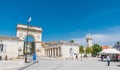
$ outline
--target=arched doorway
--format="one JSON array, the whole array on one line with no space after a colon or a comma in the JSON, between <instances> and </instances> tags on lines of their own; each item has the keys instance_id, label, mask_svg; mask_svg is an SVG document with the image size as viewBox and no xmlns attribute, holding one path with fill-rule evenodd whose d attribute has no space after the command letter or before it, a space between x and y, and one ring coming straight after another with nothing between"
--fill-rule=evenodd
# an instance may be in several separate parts
<instances>
[{"instance_id":1,"label":"arched doorway","mask_svg":"<svg viewBox=\"0 0 120 70\"><path fill-rule=\"evenodd\" d=\"M35 39L31 36L29 35L25 37L24 42L23 53L25 56L26 52L28 55L33 55L31 54L35 53Z\"/></svg>"}]
</instances>

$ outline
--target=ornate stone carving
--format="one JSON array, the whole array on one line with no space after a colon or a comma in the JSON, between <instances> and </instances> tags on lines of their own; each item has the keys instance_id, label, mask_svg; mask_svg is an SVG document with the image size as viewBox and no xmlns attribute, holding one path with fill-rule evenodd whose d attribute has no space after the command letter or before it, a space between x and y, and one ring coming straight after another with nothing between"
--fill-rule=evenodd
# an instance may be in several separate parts
<instances>
[{"instance_id":1,"label":"ornate stone carving","mask_svg":"<svg viewBox=\"0 0 120 70\"><path fill-rule=\"evenodd\" d=\"M22 37L24 35L21 33L19 33L19 36Z\"/></svg>"}]
</instances>

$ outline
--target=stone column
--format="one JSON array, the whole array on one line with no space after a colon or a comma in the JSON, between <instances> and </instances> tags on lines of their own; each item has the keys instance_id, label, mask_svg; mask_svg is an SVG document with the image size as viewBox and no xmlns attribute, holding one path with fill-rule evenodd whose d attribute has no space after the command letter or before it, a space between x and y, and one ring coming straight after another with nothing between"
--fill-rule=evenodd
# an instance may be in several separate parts
<instances>
[{"instance_id":1,"label":"stone column","mask_svg":"<svg viewBox=\"0 0 120 70\"><path fill-rule=\"evenodd\" d=\"M52 47L51 50L51 57L53 55L52 52Z\"/></svg>"},{"instance_id":2,"label":"stone column","mask_svg":"<svg viewBox=\"0 0 120 70\"><path fill-rule=\"evenodd\" d=\"M47 50L47 57L48 55L48 48Z\"/></svg>"},{"instance_id":3,"label":"stone column","mask_svg":"<svg viewBox=\"0 0 120 70\"><path fill-rule=\"evenodd\" d=\"M54 56L56 56L56 48L54 48Z\"/></svg>"},{"instance_id":4,"label":"stone column","mask_svg":"<svg viewBox=\"0 0 120 70\"><path fill-rule=\"evenodd\" d=\"M49 49L47 49L47 56L49 56Z\"/></svg>"},{"instance_id":5,"label":"stone column","mask_svg":"<svg viewBox=\"0 0 120 70\"><path fill-rule=\"evenodd\" d=\"M50 51L50 57L51 55L51 49L49 49Z\"/></svg>"},{"instance_id":6,"label":"stone column","mask_svg":"<svg viewBox=\"0 0 120 70\"><path fill-rule=\"evenodd\" d=\"M47 52L48 55L46 56L49 56L49 49L47 49L48 53Z\"/></svg>"},{"instance_id":7,"label":"stone column","mask_svg":"<svg viewBox=\"0 0 120 70\"><path fill-rule=\"evenodd\" d=\"M47 55L47 48L46 51L45 50L46 53L46 57Z\"/></svg>"},{"instance_id":8,"label":"stone column","mask_svg":"<svg viewBox=\"0 0 120 70\"><path fill-rule=\"evenodd\" d=\"M50 55L50 48L49 50L49 57Z\"/></svg>"},{"instance_id":9,"label":"stone column","mask_svg":"<svg viewBox=\"0 0 120 70\"><path fill-rule=\"evenodd\" d=\"M53 56L55 56L55 48L53 48Z\"/></svg>"},{"instance_id":10,"label":"stone column","mask_svg":"<svg viewBox=\"0 0 120 70\"><path fill-rule=\"evenodd\" d=\"M59 47L59 56L61 56L61 47Z\"/></svg>"},{"instance_id":11,"label":"stone column","mask_svg":"<svg viewBox=\"0 0 120 70\"><path fill-rule=\"evenodd\" d=\"M58 56L58 48L56 48L56 56Z\"/></svg>"},{"instance_id":12,"label":"stone column","mask_svg":"<svg viewBox=\"0 0 120 70\"><path fill-rule=\"evenodd\" d=\"M51 57L52 55L52 48L50 49L51 51Z\"/></svg>"},{"instance_id":13,"label":"stone column","mask_svg":"<svg viewBox=\"0 0 120 70\"><path fill-rule=\"evenodd\" d=\"M52 56L54 56L54 48L52 48Z\"/></svg>"},{"instance_id":14,"label":"stone column","mask_svg":"<svg viewBox=\"0 0 120 70\"><path fill-rule=\"evenodd\" d=\"M58 56L60 56L59 50L59 46L57 49L58 49Z\"/></svg>"},{"instance_id":15,"label":"stone column","mask_svg":"<svg viewBox=\"0 0 120 70\"><path fill-rule=\"evenodd\" d=\"M45 50L45 57L46 55L46 48Z\"/></svg>"}]
</instances>

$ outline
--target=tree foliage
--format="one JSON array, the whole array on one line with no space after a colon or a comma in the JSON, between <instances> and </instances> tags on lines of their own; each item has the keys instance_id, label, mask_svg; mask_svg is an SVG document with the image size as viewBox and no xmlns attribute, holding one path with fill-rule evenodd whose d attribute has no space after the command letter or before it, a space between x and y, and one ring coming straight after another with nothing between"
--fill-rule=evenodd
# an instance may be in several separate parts
<instances>
[{"instance_id":1,"label":"tree foliage","mask_svg":"<svg viewBox=\"0 0 120 70\"><path fill-rule=\"evenodd\" d=\"M96 55L95 56L99 53L98 52L102 51L102 47L100 45L96 44L95 43L92 47L92 55Z\"/></svg>"},{"instance_id":2,"label":"tree foliage","mask_svg":"<svg viewBox=\"0 0 120 70\"><path fill-rule=\"evenodd\" d=\"M32 55L33 52L35 52L35 43L33 42L32 41L30 49Z\"/></svg>"},{"instance_id":3,"label":"tree foliage","mask_svg":"<svg viewBox=\"0 0 120 70\"><path fill-rule=\"evenodd\" d=\"M84 49L82 45L79 47L79 53L82 53L80 54L84 53Z\"/></svg>"},{"instance_id":4,"label":"tree foliage","mask_svg":"<svg viewBox=\"0 0 120 70\"><path fill-rule=\"evenodd\" d=\"M74 43L74 40L70 40L70 43Z\"/></svg>"},{"instance_id":5,"label":"tree foliage","mask_svg":"<svg viewBox=\"0 0 120 70\"><path fill-rule=\"evenodd\" d=\"M86 50L86 54L90 54L92 52L92 48L91 47L87 47Z\"/></svg>"}]
</instances>

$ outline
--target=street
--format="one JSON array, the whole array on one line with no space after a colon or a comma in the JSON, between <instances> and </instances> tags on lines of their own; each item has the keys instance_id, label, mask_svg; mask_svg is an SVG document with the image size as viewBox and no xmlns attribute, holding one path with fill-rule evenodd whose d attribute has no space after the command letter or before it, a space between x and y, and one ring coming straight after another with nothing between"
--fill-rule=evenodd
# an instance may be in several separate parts
<instances>
[{"instance_id":1,"label":"street","mask_svg":"<svg viewBox=\"0 0 120 70\"><path fill-rule=\"evenodd\" d=\"M95 69L100 70L119 70L120 68L120 62L111 62L111 65L109 66L107 66L107 62L98 61L100 60L97 58L93 58L83 59L82 61L80 60L69 60L59 59L55 59L49 58L51 59L47 58L40 58L38 63L35 64L23 70L97 70Z\"/></svg>"}]
</instances>

